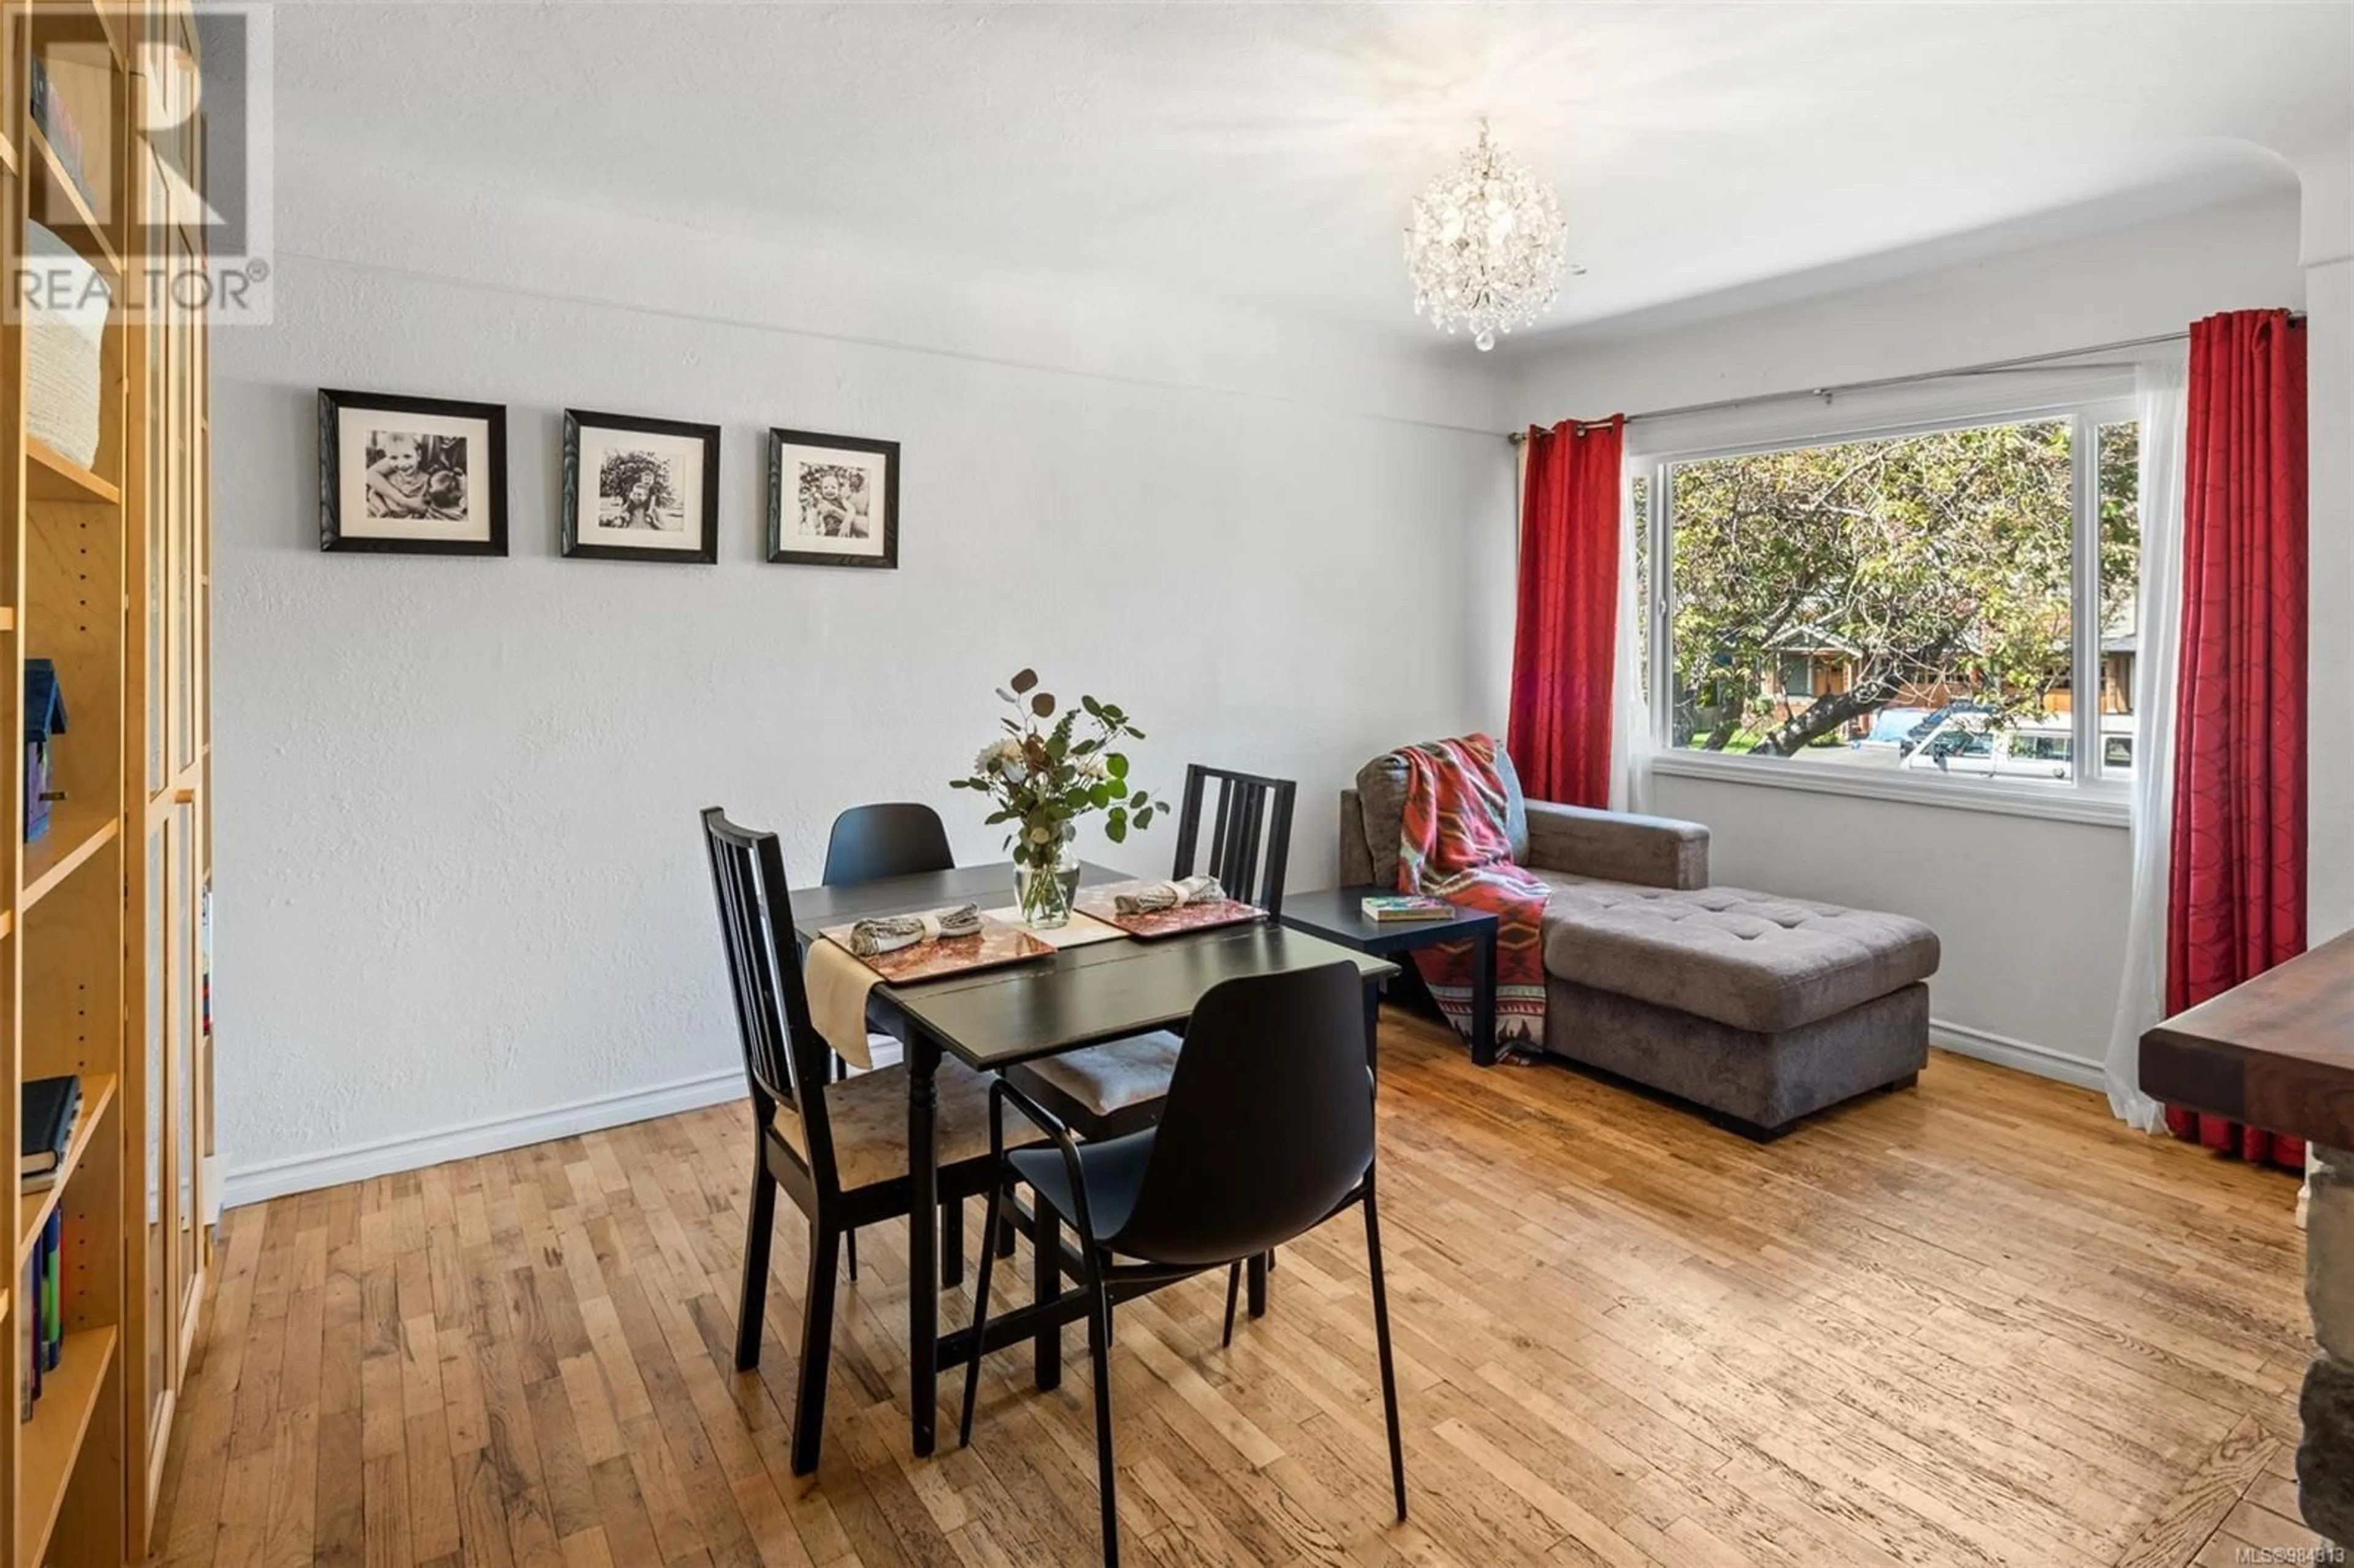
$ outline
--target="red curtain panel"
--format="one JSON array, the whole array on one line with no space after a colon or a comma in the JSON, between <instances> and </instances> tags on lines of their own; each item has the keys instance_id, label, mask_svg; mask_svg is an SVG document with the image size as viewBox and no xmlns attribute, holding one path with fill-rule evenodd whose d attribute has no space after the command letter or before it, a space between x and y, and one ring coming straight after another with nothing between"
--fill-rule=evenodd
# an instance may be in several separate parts
<instances>
[{"instance_id":1,"label":"red curtain panel","mask_svg":"<svg viewBox=\"0 0 2354 1568\"><path fill-rule=\"evenodd\" d=\"M2306 334L2284 311L2246 311L2210 317L2190 329L2184 510L2184 599L2167 953L2167 1003L2169 1013L2198 1004L2304 951L2306 939L2307 534ZM2174 1134L2253 1160L2302 1167L2302 1141L2172 1107L2166 1119Z\"/></svg>"},{"instance_id":2,"label":"red curtain panel","mask_svg":"<svg viewBox=\"0 0 2354 1568\"><path fill-rule=\"evenodd\" d=\"M1532 429L1527 440L1512 684L1507 746L1527 795L1532 799L1597 808L1608 805L1619 582L1623 415L1600 422L1564 421L1549 430Z\"/></svg>"}]
</instances>

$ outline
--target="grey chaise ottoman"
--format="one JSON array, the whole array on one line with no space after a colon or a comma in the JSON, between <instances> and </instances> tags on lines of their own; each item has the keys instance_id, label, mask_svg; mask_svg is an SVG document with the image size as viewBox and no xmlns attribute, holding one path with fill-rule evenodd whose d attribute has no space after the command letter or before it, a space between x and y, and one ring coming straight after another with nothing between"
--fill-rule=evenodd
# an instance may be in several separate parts
<instances>
[{"instance_id":1,"label":"grey chaise ottoman","mask_svg":"<svg viewBox=\"0 0 2354 1568\"><path fill-rule=\"evenodd\" d=\"M1543 939L1548 991L1545 1049L1693 1103L1722 1123L1755 1139L1777 1136L1804 1116L1872 1089L1909 1085L1927 1061L1928 979L1939 965L1938 938L1925 925L1905 917L1707 885L1708 829L1695 823L1523 800L1508 759L1502 766L1515 861L1552 885ZM1405 775L1394 754L1370 762L1341 800L1341 874L1344 885L1394 885Z\"/></svg>"}]
</instances>

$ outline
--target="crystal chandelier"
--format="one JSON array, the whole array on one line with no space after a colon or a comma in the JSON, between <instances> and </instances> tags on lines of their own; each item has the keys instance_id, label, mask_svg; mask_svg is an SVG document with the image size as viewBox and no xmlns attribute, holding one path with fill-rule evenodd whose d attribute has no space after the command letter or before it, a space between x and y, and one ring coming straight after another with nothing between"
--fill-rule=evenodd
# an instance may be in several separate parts
<instances>
[{"instance_id":1,"label":"crystal chandelier","mask_svg":"<svg viewBox=\"0 0 2354 1568\"><path fill-rule=\"evenodd\" d=\"M1564 268L1565 225L1555 192L1511 160L1494 142L1483 120L1477 144L1464 153L1454 169L1434 179L1415 199L1404 246L1407 269L1416 290L1415 309L1450 334L1465 328L1481 351L1493 349L1498 334L1534 319L1553 302Z\"/></svg>"}]
</instances>

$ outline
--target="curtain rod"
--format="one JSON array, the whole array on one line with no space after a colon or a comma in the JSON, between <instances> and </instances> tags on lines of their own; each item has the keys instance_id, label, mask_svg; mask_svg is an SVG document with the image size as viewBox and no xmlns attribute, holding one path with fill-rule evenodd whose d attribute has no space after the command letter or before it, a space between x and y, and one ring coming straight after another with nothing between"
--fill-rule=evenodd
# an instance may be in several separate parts
<instances>
[{"instance_id":1,"label":"curtain rod","mask_svg":"<svg viewBox=\"0 0 2354 1568\"><path fill-rule=\"evenodd\" d=\"M1626 415L1626 423L1681 417L1800 398L1829 398L1840 395L1941 379L2047 366L2052 361L2080 359L2084 356L2187 341L2190 333L2184 331L2119 340L2079 348L1978 363L1956 367L1690 404ZM1571 421L1579 430L1599 428L1609 421ZM1526 431L1515 430L1505 437L1516 446L1526 440ZM2288 318L2292 325L2303 326L2306 313L2295 311ZM2101 366L2050 366L2056 369L2091 369Z\"/></svg>"}]
</instances>

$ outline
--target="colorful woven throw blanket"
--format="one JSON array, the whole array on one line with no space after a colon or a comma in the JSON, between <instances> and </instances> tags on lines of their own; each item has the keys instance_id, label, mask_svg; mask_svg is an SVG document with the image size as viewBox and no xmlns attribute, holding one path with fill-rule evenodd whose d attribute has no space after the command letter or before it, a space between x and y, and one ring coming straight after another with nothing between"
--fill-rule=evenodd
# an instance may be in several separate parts
<instances>
[{"instance_id":1,"label":"colorful woven throw blanket","mask_svg":"<svg viewBox=\"0 0 2354 1568\"><path fill-rule=\"evenodd\" d=\"M1543 1042L1546 994L1541 929L1549 890L1543 880L1512 863L1506 824L1506 795L1496 766L1497 744L1490 736L1479 735L1401 749L1408 772L1396 885L1401 892L1428 895L1497 914L1497 1045L1538 1050ZM1432 996L1458 1032L1470 1037L1477 946L1468 941L1419 949L1413 956Z\"/></svg>"}]
</instances>

